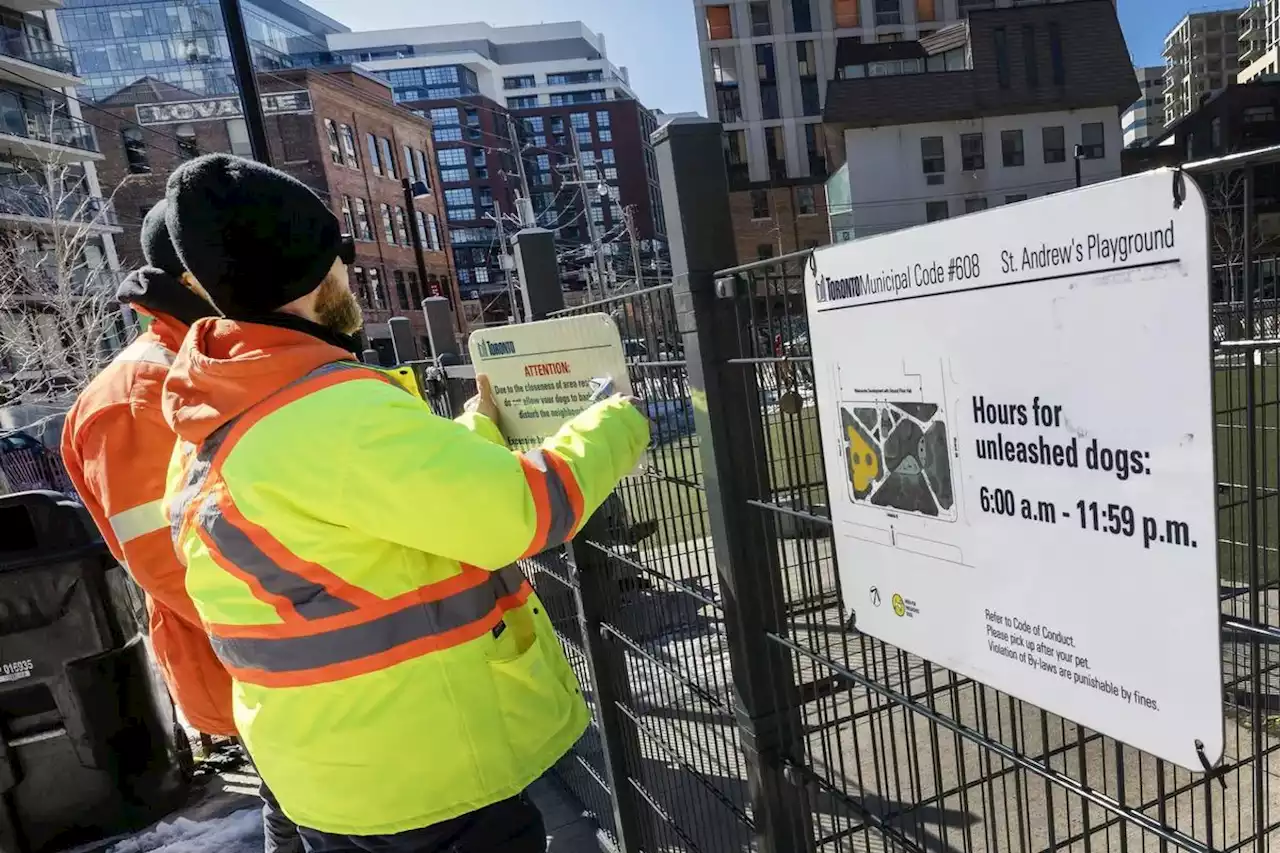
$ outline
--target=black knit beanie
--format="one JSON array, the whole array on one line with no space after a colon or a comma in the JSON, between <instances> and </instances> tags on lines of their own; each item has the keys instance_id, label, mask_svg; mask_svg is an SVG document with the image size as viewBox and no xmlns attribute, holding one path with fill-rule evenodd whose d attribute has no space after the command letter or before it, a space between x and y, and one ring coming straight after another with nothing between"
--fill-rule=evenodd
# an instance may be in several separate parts
<instances>
[{"instance_id":1,"label":"black knit beanie","mask_svg":"<svg viewBox=\"0 0 1280 853\"><path fill-rule=\"evenodd\" d=\"M269 313L313 291L321 284L339 253L342 238L337 218L310 188L284 173L247 159L224 154L215 154L198 157L180 166L168 179L166 223L179 258L227 317L241 318Z\"/></svg>"},{"instance_id":2,"label":"black knit beanie","mask_svg":"<svg viewBox=\"0 0 1280 853\"><path fill-rule=\"evenodd\" d=\"M168 228L165 220L167 205L165 200L161 198L144 217L140 236L141 249L148 266L155 267L176 278L180 278L185 270L169 236Z\"/></svg>"}]
</instances>

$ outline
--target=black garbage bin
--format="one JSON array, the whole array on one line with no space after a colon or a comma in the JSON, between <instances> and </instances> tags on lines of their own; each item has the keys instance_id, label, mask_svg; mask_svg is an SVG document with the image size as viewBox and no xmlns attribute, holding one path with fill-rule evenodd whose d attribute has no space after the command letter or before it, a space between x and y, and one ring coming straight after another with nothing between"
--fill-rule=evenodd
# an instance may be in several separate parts
<instances>
[{"instance_id":1,"label":"black garbage bin","mask_svg":"<svg viewBox=\"0 0 1280 853\"><path fill-rule=\"evenodd\" d=\"M0 853L40 853L144 826L176 806L187 795L190 744L178 725L174 706L147 653L137 590L110 553L82 505L55 492L32 491L0 497L0 799Z\"/></svg>"}]
</instances>

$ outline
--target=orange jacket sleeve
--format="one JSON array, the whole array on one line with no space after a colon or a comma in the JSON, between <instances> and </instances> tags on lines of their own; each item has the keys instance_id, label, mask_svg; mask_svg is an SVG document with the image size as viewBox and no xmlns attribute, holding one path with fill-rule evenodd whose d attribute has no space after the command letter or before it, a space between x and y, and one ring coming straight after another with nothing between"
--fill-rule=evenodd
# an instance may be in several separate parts
<instances>
[{"instance_id":1,"label":"orange jacket sleeve","mask_svg":"<svg viewBox=\"0 0 1280 853\"><path fill-rule=\"evenodd\" d=\"M167 468L175 438L157 406L134 405L121 401L95 410L84 424L69 422L63 437L63 459L69 474L109 547L147 594L192 625L199 626L201 621L185 587L185 569L176 555L162 506Z\"/></svg>"}]
</instances>

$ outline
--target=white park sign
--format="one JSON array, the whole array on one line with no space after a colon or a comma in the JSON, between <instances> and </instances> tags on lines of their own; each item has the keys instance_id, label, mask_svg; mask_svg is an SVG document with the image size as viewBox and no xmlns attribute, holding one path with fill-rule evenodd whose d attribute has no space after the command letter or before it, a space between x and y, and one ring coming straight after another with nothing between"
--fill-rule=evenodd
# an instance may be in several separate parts
<instances>
[{"instance_id":1,"label":"white park sign","mask_svg":"<svg viewBox=\"0 0 1280 853\"><path fill-rule=\"evenodd\" d=\"M836 546L846 602L858 629L1186 768L1217 762L1223 751L1207 229L1205 202L1194 183L1165 170L819 250L807 275L811 336Z\"/></svg>"}]
</instances>

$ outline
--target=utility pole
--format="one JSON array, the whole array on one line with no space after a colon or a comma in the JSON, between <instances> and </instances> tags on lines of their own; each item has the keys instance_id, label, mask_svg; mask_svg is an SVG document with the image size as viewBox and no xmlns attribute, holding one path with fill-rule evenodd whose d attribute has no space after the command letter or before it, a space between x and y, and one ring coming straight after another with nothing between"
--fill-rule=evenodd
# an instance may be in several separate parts
<instances>
[{"instance_id":1,"label":"utility pole","mask_svg":"<svg viewBox=\"0 0 1280 853\"><path fill-rule=\"evenodd\" d=\"M496 227L496 236L500 251L500 266L503 271L509 302L509 315L514 323L521 323L515 292L514 282L511 270L512 264L508 251L505 235L503 215L500 208L495 203L495 214L486 214L486 218L494 222Z\"/></svg>"},{"instance_id":2,"label":"utility pole","mask_svg":"<svg viewBox=\"0 0 1280 853\"><path fill-rule=\"evenodd\" d=\"M428 274L424 256L423 235L418 227L421 220L415 205L414 183L406 176L401 181L406 213L410 220L409 228L422 290L426 292ZM452 302L452 297L446 293L446 297Z\"/></svg>"},{"instance_id":3,"label":"utility pole","mask_svg":"<svg viewBox=\"0 0 1280 853\"><path fill-rule=\"evenodd\" d=\"M639 243L635 220L635 205L628 205L624 210L626 226L631 247L632 260L636 289L641 291L644 286Z\"/></svg>"},{"instance_id":4,"label":"utility pole","mask_svg":"<svg viewBox=\"0 0 1280 853\"><path fill-rule=\"evenodd\" d=\"M602 242L598 237L592 214L591 200L586 188L593 185L603 189L602 198L608 196L609 191L607 185L599 181L598 168L596 180L587 181L585 169L581 162L581 153L576 130L570 126L572 137L573 162L572 167L577 177L576 181L564 181L563 185L579 187L581 191L588 235L594 254L601 299L606 298L606 266ZM588 299L592 298L588 284Z\"/></svg>"},{"instance_id":5,"label":"utility pole","mask_svg":"<svg viewBox=\"0 0 1280 853\"><path fill-rule=\"evenodd\" d=\"M240 90L240 95L246 127L254 159L265 165L271 165L270 152L251 52L248 42L239 0L219 0L232 56L234 73Z\"/></svg>"},{"instance_id":6,"label":"utility pole","mask_svg":"<svg viewBox=\"0 0 1280 853\"><path fill-rule=\"evenodd\" d=\"M519 140L514 121L508 120L509 137L516 162L518 175L520 182L521 198L517 199L516 212L522 228L532 227L536 224L532 208L532 201L523 156L523 150Z\"/></svg>"}]
</instances>

